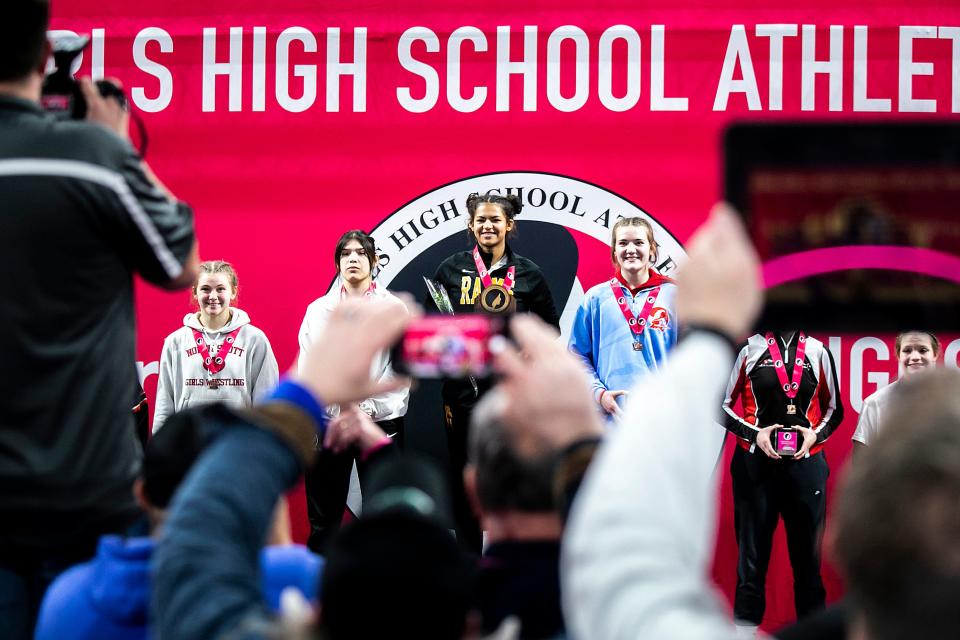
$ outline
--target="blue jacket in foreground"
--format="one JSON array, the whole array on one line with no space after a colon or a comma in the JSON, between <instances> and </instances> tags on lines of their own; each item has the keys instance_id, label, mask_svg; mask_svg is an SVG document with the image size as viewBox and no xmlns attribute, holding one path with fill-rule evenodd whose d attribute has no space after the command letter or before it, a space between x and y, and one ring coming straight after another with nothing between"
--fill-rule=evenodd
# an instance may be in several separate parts
<instances>
[{"instance_id":1,"label":"blue jacket in foreground","mask_svg":"<svg viewBox=\"0 0 960 640\"><path fill-rule=\"evenodd\" d=\"M217 435L193 467L174 498L152 559L153 592L151 610L153 639L162 640L266 639L275 629L273 617L261 592L259 557L278 497L294 485L303 469L295 449L277 435L251 423L251 416L212 406L201 414ZM318 425L324 424L323 409L305 389L286 380L271 393L275 406L294 406ZM313 427L308 441L312 447Z\"/></svg>"},{"instance_id":2,"label":"blue jacket in foreground","mask_svg":"<svg viewBox=\"0 0 960 640\"><path fill-rule=\"evenodd\" d=\"M96 556L88 562L75 566L57 578L44 597L35 633L35 640L145 640L148 636L148 617L150 598L150 563L155 547L154 539L148 537L128 538L112 535L101 538ZM287 587L296 587L308 601L316 601L323 559L300 545L266 547L261 550L259 560L262 573L261 594L272 611L279 611L280 593Z\"/></svg>"}]
</instances>

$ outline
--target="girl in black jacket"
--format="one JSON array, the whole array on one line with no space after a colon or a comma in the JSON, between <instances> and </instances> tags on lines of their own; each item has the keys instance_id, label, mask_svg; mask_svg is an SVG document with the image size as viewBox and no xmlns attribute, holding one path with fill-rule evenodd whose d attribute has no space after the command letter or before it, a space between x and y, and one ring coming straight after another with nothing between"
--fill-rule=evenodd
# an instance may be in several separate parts
<instances>
[{"instance_id":1,"label":"girl in black jacket","mask_svg":"<svg viewBox=\"0 0 960 640\"><path fill-rule=\"evenodd\" d=\"M558 328L559 319L550 290L539 267L532 261L513 252L506 240L515 231L515 219L521 211L522 203L518 196L511 194L504 196L492 193L483 195L474 193L468 196L466 203L469 216L468 232L475 245L471 250L455 253L443 261L437 269L433 279L446 290L455 314L483 312L501 314L520 312L533 313ZM475 385L469 380L448 380L443 385L442 394L450 460L451 483L458 538L466 548L479 553L482 541L479 524L474 517L464 496L462 473L466 460L466 445L470 417L477 401L491 386L489 381L477 380Z\"/></svg>"}]
</instances>

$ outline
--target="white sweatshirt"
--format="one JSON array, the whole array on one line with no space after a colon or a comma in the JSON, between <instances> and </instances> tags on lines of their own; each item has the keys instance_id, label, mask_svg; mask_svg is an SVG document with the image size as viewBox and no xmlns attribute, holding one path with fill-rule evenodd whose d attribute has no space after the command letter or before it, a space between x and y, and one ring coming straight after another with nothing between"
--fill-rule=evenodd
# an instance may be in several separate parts
<instances>
[{"instance_id":1,"label":"white sweatshirt","mask_svg":"<svg viewBox=\"0 0 960 640\"><path fill-rule=\"evenodd\" d=\"M154 434L172 413L194 406L222 402L235 407L249 406L276 386L279 375L278 366L269 341L262 331L250 324L250 317L242 309L232 308L232 319L220 330L207 330L200 323L197 313L186 314L183 321L184 326L170 334L165 340L161 357L153 429ZM212 375L204 367L193 329L201 333L211 356L216 354L229 334L239 328L234 343L226 354L224 369Z\"/></svg>"},{"instance_id":2,"label":"white sweatshirt","mask_svg":"<svg viewBox=\"0 0 960 640\"><path fill-rule=\"evenodd\" d=\"M307 308L299 334L299 345L298 368L302 366L302 359L324 327L331 313L341 299L341 287L335 286L329 293L311 303ZM409 387L404 387L398 390L369 398L360 403L360 407L375 421L379 421L401 417L406 415L409 397ZM371 370L371 377L379 381L387 380L395 376L391 367L389 351L382 351L375 357ZM373 298L395 298L392 293L377 287L373 292ZM335 405L326 408L331 417L339 414L339 407ZM398 300L398 307L403 308Z\"/></svg>"}]
</instances>

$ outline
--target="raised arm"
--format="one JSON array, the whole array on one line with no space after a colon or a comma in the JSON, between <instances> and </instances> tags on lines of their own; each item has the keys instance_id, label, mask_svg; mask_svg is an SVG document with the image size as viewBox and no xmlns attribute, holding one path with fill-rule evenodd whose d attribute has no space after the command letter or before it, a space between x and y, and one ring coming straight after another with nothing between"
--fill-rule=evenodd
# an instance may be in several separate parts
<instances>
[{"instance_id":1,"label":"raised arm","mask_svg":"<svg viewBox=\"0 0 960 640\"><path fill-rule=\"evenodd\" d=\"M160 181L131 145L129 139L129 113L115 99L102 97L90 78L84 78L79 82L88 107L87 120L103 126L116 135L110 137L117 143L110 145L115 151L110 170L99 174L95 179L113 191L116 211L125 222L127 246L136 269L146 280L162 288L173 290L187 288L197 279L199 258L194 228L193 212L188 205L177 200Z\"/></svg>"},{"instance_id":2,"label":"raised arm","mask_svg":"<svg viewBox=\"0 0 960 640\"><path fill-rule=\"evenodd\" d=\"M615 430L600 448L574 504L563 553L564 602L568 625L575 637L620 638L699 638L721 640L735 637L731 617L724 610L707 577L713 544L717 481L715 440L708 437L734 357L731 340L746 331L759 308L758 262L741 225L733 213L720 207L692 241L689 260L681 271L678 311L693 328L660 374L648 376L633 390L622 428Z\"/></svg>"},{"instance_id":3,"label":"raised arm","mask_svg":"<svg viewBox=\"0 0 960 640\"><path fill-rule=\"evenodd\" d=\"M708 638L718 640L733 637L733 625L707 579L712 551L716 504L715 478L716 440L708 437L732 358L731 346L715 335L693 334L681 342L662 374L649 377L633 390L622 428L613 431L598 452L575 501L565 541L563 563L565 613L575 637L618 638Z\"/></svg>"},{"instance_id":4,"label":"raised arm","mask_svg":"<svg viewBox=\"0 0 960 640\"><path fill-rule=\"evenodd\" d=\"M218 438L210 445L175 496L153 560L153 609L155 634L157 638L184 640L242 637L248 632L264 637L269 620L259 586L258 559L278 496L297 480L300 470L312 459L317 429L326 422L322 402L346 404L389 390L402 381L371 382L369 374L374 355L401 334L409 319L396 313L394 306L376 301L370 303L349 301L339 305L303 361L302 370L278 386L267 401L250 411L232 412L216 405L203 410L204 419L219 422Z\"/></svg>"}]
</instances>

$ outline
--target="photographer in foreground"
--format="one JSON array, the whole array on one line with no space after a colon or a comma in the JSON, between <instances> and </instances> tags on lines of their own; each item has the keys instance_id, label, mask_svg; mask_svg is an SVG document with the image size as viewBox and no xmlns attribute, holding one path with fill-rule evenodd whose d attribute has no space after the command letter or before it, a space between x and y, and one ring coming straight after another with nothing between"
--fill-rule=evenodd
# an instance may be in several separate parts
<instances>
[{"instance_id":1,"label":"photographer in foreground","mask_svg":"<svg viewBox=\"0 0 960 640\"><path fill-rule=\"evenodd\" d=\"M132 148L127 136L128 114L116 100L103 98L88 79L82 82L88 122L61 122L41 111L40 96L50 46L46 39L50 3L44 0L18 0L5 7L0 25L0 300L0 354L4 354L0 382L4 391L0 407L0 638L30 638L36 609L47 585L61 570L90 557L101 534L124 531L139 515L131 490L141 456L129 410L136 386L133 293L133 273L163 288L186 288L197 275L192 211L166 192Z\"/></svg>"}]
</instances>

